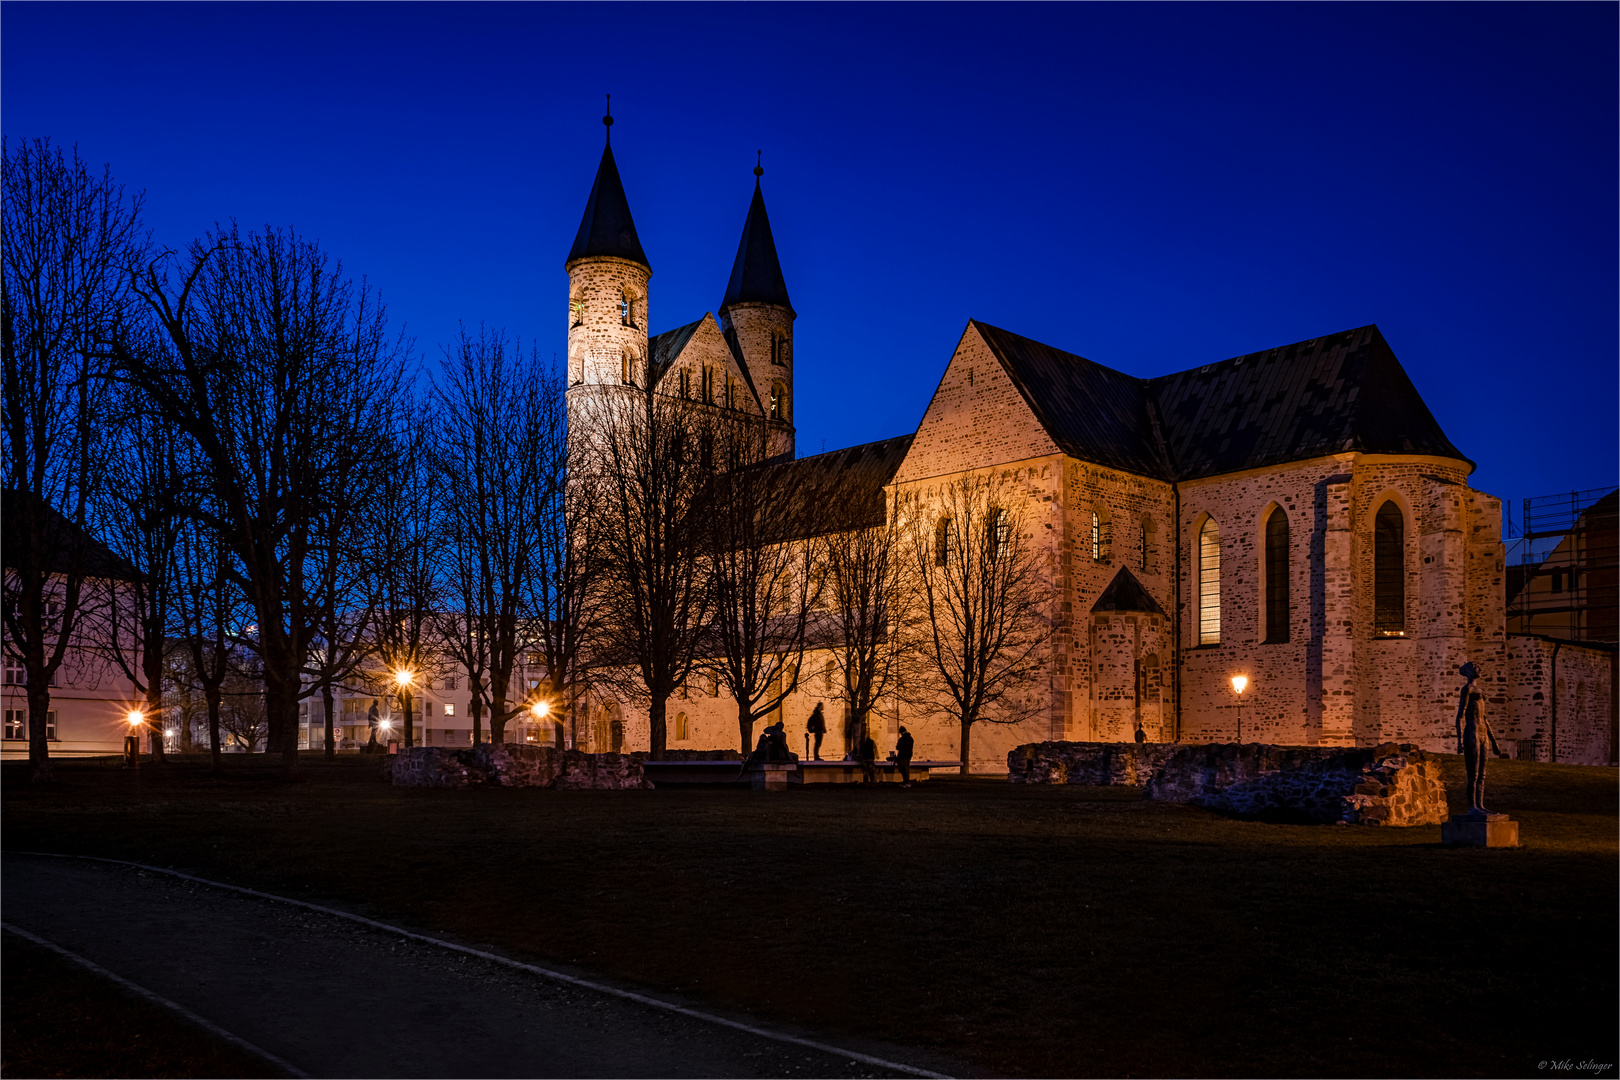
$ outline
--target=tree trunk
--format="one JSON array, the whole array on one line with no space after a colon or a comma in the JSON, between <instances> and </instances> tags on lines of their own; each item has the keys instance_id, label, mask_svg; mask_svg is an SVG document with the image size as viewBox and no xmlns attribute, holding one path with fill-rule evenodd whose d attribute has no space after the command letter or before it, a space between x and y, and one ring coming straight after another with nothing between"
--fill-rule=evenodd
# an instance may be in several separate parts
<instances>
[{"instance_id":1,"label":"tree trunk","mask_svg":"<svg viewBox=\"0 0 1620 1080\"><path fill-rule=\"evenodd\" d=\"M472 723L472 741L475 746L481 742L482 703L481 696L478 688L474 685L469 708L471 713Z\"/></svg>"},{"instance_id":2,"label":"tree trunk","mask_svg":"<svg viewBox=\"0 0 1620 1080\"><path fill-rule=\"evenodd\" d=\"M221 693L219 684L205 687L205 696L208 715L212 776L223 777L224 772L220 730Z\"/></svg>"},{"instance_id":3,"label":"tree trunk","mask_svg":"<svg viewBox=\"0 0 1620 1080\"><path fill-rule=\"evenodd\" d=\"M752 728L753 730L754 719L750 714L747 706L739 703L738 719L741 742L741 752L745 757L753 750Z\"/></svg>"},{"instance_id":4,"label":"tree trunk","mask_svg":"<svg viewBox=\"0 0 1620 1080\"><path fill-rule=\"evenodd\" d=\"M492 698L492 708L490 720L491 743L498 745L504 742L505 738L506 708L506 701L504 695L498 694Z\"/></svg>"},{"instance_id":5,"label":"tree trunk","mask_svg":"<svg viewBox=\"0 0 1620 1080\"><path fill-rule=\"evenodd\" d=\"M651 701L649 709L650 733L650 756L652 760L663 760L667 744L667 696L655 696Z\"/></svg>"},{"instance_id":6,"label":"tree trunk","mask_svg":"<svg viewBox=\"0 0 1620 1080\"><path fill-rule=\"evenodd\" d=\"M403 738L404 746L408 748L414 745L413 734L412 699L412 693L406 689L402 694L403 718Z\"/></svg>"},{"instance_id":7,"label":"tree trunk","mask_svg":"<svg viewBox=\"0 0 1620 1080\"><path fill-rule=\"evenodd\" d=\"M960 775L964 777L969 776L969 760L971 728L973 721L965 718L961 721L960 758Z\"/></svg>"},{"instance_id":8,"label":"tree trunk","mask_svg":"<svg viewBox=\"0 0 1620 1080\"><path fill-rule=\"evenodd\" d=\"M321 698L324 717L324 757L328 760L335 760L336 752L336 746L334 720L334 711L335 701L330 682L323 684Z\"/></svg>"},{"instance_id":9,"label":"tree trunk","mask_svg":"<svg viewBox=\"0 0 1620 1080\"><path fill-rule=\"evenodd\" d=\"M161 678L152 678L149 673L146 700L147 715L153 731L153 756L155 763L166 764L166 731L167 725L162 702Z\"/></svg>"},{"instance_id":10,"label":"tree trunk","mask_svg":"<svg viewBox=\"0 0 1620 1080\"><path fill-rule=\"evenodd\" d=\"M47 728L50 697L48 688L37 685L43 680L30 677L28 681L27 696L29 711L29 754L32 783L46 783L54 781L54 771L50 760Z\"/></svg>"}]
</instances>

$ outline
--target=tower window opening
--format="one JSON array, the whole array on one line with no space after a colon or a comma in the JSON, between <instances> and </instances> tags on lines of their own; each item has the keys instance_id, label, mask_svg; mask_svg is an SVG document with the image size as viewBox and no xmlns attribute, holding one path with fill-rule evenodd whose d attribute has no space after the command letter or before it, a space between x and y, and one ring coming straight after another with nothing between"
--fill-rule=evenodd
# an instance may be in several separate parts
<instances>
[{"instance_id":1,"label":"tower window opening","mask_svg":"<svg viewBox=\"0 0 1620 1080\"><path fill-rule=\"evenodd\" d=\"M774 421L782 421L786 419L786 397L785 388L781 382L773 382L770 389L770 419Z\"/></svg>"},{"instance_id":2,"label":"tower window opening","mask_svg":"<svg viewBox=\"0 0 1620 1080\"><path fill-rule=\"evenodd\" d=\"M1198 538L1198 585L1199 645L1219 644L1221 628L1220 583L1221 562L1219 532L1214 518L1205 521Z\"/></svg>"},{"instance_id":3,"label":"tower window opening","mask_svg":"<svg viewBox=\"0 0 1620 1080\"><path fill-rule=\"evenodd\" d=\"M1287 643L1290 639L1289 556L1289 528L1287 516L1281 508L1277 508L1267 517L1265 531L1265 585L1266 643Z\"/></svg>"},{"instance_id":4,"label":"tower window opening","mask_svg":"<svg viewBox=\"0 0 1620 1080\"><path fill-rule=\"evenodd\" d=\"M635 325L634 320L633 299L627 292L621 295L621 316L622 326L631 327Z\"/></svg>"},{"instance_id":5,"label":"tower window opening","mask_svg":"<svg viewBox=\"0 0 1620 1080\"><path fill-rule=\"evenodd\" d=\"M633 353L626 349L622 358L622 382L627 385L634 385L636 373L636 360Z\"/></svg>"},{"instance_id":6,"label":"tower window opening","mask_svg":"<svg viewBox=\"0 0 1620 1080\"><path fill-rule=\"evenodd\" d=\"M936 550L936 566L947 566L951 563L953 552L952 521L948 516L940 519L936 526L935 546Z\"/></svg>"},{"instance_id":7,"label":"tower window opening","mask_svg":"<svg viewBox=\"0 0 1620 1080\"><path fill-rule=\"evenodd\" d=\"M1401 637L1405 635L1404 559L1404 519L1400 508L1392 499L1380 506L1375 516L1374 527L1374 634L1380 637Z\"/></svg>"},{"instance_id":8,"label":"tower window opening","mask_svg":"<svg viewBox=\"0 0 1620 1080\"><path fill-rule=\"evenodd\" d=\"M584 311L584 303L582 299L578 297L573 297L570 301L569 307L571 328L583 325L584 319L583 315Z\"/></svg>"}]
</instances>

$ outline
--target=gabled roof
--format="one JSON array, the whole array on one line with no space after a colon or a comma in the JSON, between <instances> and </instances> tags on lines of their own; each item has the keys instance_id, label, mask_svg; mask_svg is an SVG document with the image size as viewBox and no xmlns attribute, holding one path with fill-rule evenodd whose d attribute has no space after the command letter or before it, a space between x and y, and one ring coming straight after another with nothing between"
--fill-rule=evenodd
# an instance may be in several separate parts
<instances>
[{"instance_id":1,"label":"gabled roof","mask_svg":"<svg viewBox=\"0 0 1620 1080\"><path fill-rule=\"evenodd\" d=\"M1122 567L1091 608L1092 612L1117 611L1165 615L1164 611L1127 567Z\"/></svg>"},{"instance_id":2,"label":"gabled roof","mask_svg":"<svg viewBox=\"0 0 1620 1080\"><path fill-rule=\"evenodd\" d=\"M669 369L707 317L707 315L693 322L662 333L649 338L649 347L648 354L655 383Z\"/></svg>"},{"instance_id":3,"label":"gabled roof","mask_svg":"<svg viewBox=\"0 0 1620 1080\"><path fill-rule=\"evenodd\" d=\"M1190 479L1344 452L1431 455L1469 461L1446 436L1375 325L1241 356L1150 380L1177 479Z\"/></svg>"},{"instance_id":4,"label":"gabled roof","mask_svg":"<svg viewBox=\"0 0 1620 1080\"><path fill-rule=\"evenodd\" d=\"M778 305L792 310L758 179L747 216L729 281L720 308L721 312L733 303L754 302Z\"/></svg>"},{"instance_id":5,"label":"gabled roof","mask_svg":"<svg viewBox=\"0 0 1620 1080\"><path fill-rule=\"evenodd\" d=\"M7 569L22 569L16 564L28 549L28 510L31 506L40 513L40 526L44 544L45 566L37 568L47 573L79 575L90 578L136 582L143 576L134 566L47 503L20 489L6 489L0 495L0 549Z\"/></svg>"},{"instance_id":6,"label":"gabled roof","mask_svg":"<svg viewBox=\"0 0 1620 1080\"><path fill-rule=\"evenodd\" d=\"M595 256L609 256L627 259L651 268L639 240L619 173L609 144L605 147L578 232L565 264L580 258Z\"/></svg>"},{"instance_id":7,"label":"gabled roof","mask_svg":"<svg viewBox=\"0 0 1620 1080\"><path fill-rule=\"evenodd\" d=\"M975 326L1010 375L1041 424L1065 452L1082 460L1164 480L1185 480L1346 452L1431 455L1471 462L1447 438L1375 325L1229 359L1146 381L975 320Z\"/></svg>"},{"instance_id":8,"label":"gabled roof","mask_svg":"<svg viewBox=\"0 0 1620 1080\"><path fill-rule=\"evenodd\" d=\"M1149 420L1145 382L1079 356L975 320L971 322L1014 381L1037 419L1065 453L1083 460L1143 475L1166 478L1169 470Z\"/></svg>"},{"instance_id":9,"label":"gabled roof","mask_svg":"<svg viewBox=\"0 0 1620 1080\"><path fill-rule=\"evenodd\" d=\"M796 492L806 505L804 537L883 524L887 520L884 489L897 472L915 436L910 434L811 456L775 465L786 489Z\"/></svg>"}]
</instances>

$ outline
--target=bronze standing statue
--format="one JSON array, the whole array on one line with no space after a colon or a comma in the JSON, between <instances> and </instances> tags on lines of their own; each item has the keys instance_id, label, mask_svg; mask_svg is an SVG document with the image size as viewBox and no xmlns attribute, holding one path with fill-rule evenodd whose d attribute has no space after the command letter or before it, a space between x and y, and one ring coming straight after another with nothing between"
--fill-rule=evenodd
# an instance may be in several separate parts
<instances>
[{"instance_id":1,"label":"bronze standing statue","mask_svg":"<svg viewBox=\"0 0 1620 1080\"><path fill-rule=\"evenodd\" d=\"M1475 663L1467 662L1458 671L1467 680L1460 692L1455 724L1460 752L1463 756L1467 775L1467 791L1471 815L1489 815L1483 804L1483 790L1488 750L1503 756L1483 711L1483 693L1475 686L1480 673Z\"/></svg>"}]
</instances>

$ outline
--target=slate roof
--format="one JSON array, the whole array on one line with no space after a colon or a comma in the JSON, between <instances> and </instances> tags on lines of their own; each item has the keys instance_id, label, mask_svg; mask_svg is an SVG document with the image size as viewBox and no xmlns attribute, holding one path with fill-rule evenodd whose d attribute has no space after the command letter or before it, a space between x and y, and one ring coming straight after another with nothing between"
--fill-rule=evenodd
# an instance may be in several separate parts
<instances>
[{"instance_id":1,"label":"slate roof","mask_svg":"<svg viewBox=\"0 0 1620 1080\"><path fill-rule=\"evenodd\" d=\"M45 572L63 574L77 573L87 577L134 582L141 580L141 574L135 567L47 503L39 502L32 494L16 489L6 489L0 496L0 543L6 569L16 569L17 558L27 550L27 508L33 504L43 515L41 524L46 552Z\"/></svg>"},{"instance_id":2,"label":"slate roof","mask_svg":"<svg viewBox=\"0 0 1620 1080\"><path fill-rule=\"evenodd\" d=\"M1441 456L1471 462L1447 438L1375 325L1236 357L1145 381L984 323L973 322L1047 431L1064 452L1083 460L1165 480L1186 480L1350 451Z\"/></svg>"},{"instance_id":3,"label":"slate roof","mask_svg":"<svg viewBox=\"0 0 1620 1080\"><path fill-rule=\"evenodd\" d=\"M1155 614L1164 616L1163 610L1127 567L1122 567L1091 608L1093 612L1117 611Z\"/></svg>"},{"instance_id":4,"label":"slate roof","mask_svg":"<svg viewBox=\"0 0 1620 1080\"><path fill-rule=\"evenodd\" d=\"M909 434L785 462L771 467L782 470L787 489L799 492L806 502L808 527L803 530L805 537L884 524L886 517L884 487L894 478L915 436Z\"/></svg>"},{"instance_id":5,"label":"slate roof","mask_svg":"<svg viewBox=\"0 0 1620 1080\"><path fill-rule=\"evenodd\" d=\"M576 259L593 256L611 256L632 260L651 269L638 237L616 163L609 143L605 147L576 238L564 265Z\"/></svg>"},{"instance_id":6,"label":"slate roof","mask_svg":"<svg viewBox=\"0 0 1620 1080\"><path fill-rule=\"evenodd\" d=\"M757 180L729 281L720 307L722 311L731 304L739 302L755 302L779 305L792 310L767 214L760 184Z\"/></svg>"},{"instance_id":7,"label":"slate roof","mask_svg":"<svg viewBox=\"0 0 1620 1080\"><path fill-rule=\"evenodd\" d=\"M654 381L659 380L679 355L704 320L700 318L693 322L650 337L648 350Z\"/></svg>"}]
</instances>

